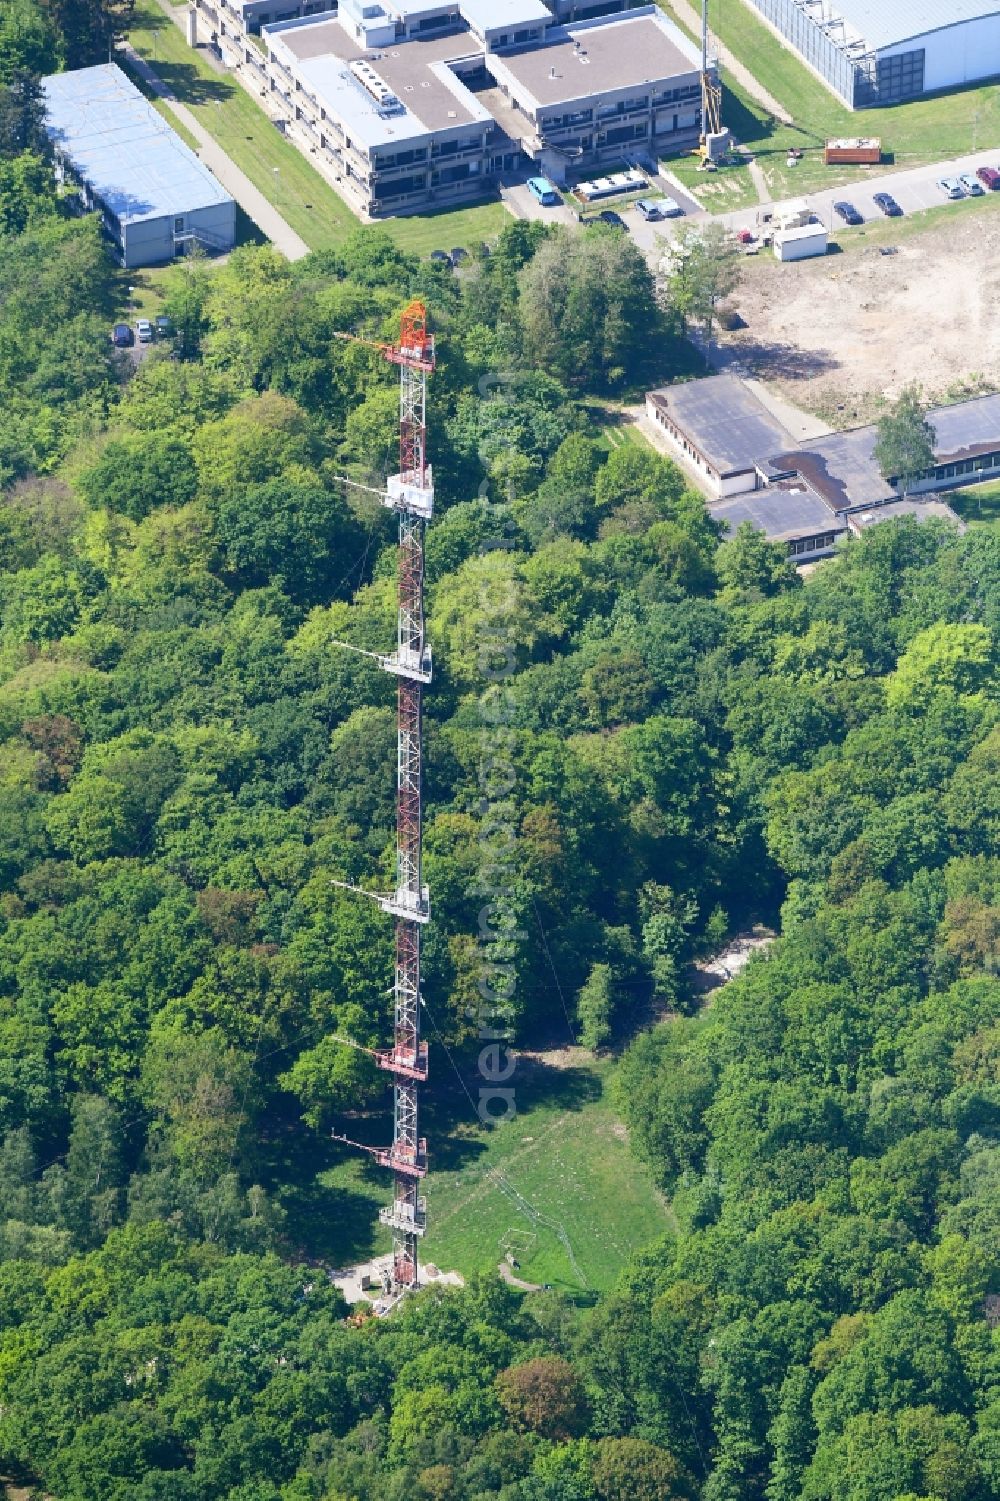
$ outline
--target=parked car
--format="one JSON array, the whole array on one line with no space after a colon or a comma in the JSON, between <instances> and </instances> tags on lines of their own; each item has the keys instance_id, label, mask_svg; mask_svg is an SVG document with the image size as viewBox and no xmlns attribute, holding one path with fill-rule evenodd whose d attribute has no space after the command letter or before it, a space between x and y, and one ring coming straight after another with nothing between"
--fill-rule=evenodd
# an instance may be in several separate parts
<instances>
[{"instance_id":1,"label":"parked car","mask_svg":"<svg viewBox=\"0 0 1000 1501\"><path fill-rule=\"evenodd\" d=\"M983 195L983 187L974 175L970 173L964 173L960 175L958 180L965 193L971 196L979 196Z\"/></svg>"},{"instance_id":2,"label":"parked car","mask_svg":"<svg viewBox=\"0 0 1000 1501\"><path fill-rule=\"evenodd\" d=\"M626 225L620 214L610 209L606 209L601 211L598 217L600 221L609 226L615 228L626 229Z\"/></svg>"},{"instance_id":3,"label":"parked car","mask_svg":"<svg viewBox=\"0 0 1000 1501\"><path fill-rule=\"evenodd\" d=\"M990 166L983 166L978 169L976 175L978 179L985 189L992 191L1000 190L1000 171Z\"/></svg>"},{"instance_id":4,"label":"parked car","mask_svg":"<svg viewBox=\"0 0 1000 1501\"><path fill-rule=\"evenodd\" d=\"M538 202L546 206L553 206L561 203L561 198L551 182L546 177L532 177L527 180L528 191L535 197Z\"/></svg>"},{"instance_id":5,"label":"parked car","mask_svg":"<svg viewBox=\"0 0 1000 1501\"><path fill-rule=\"evenodd\" d=\"M645 220L650 221L658 220L662 217L660 203L647 199L638 199L634 205L635 209Z\"/></svg>"},{"instance_id":6,"label":"parked car","mask_svg":"<svg viewBox=\"0 0 1000 1501\"><path fill-rule=\"evenodd\" d=\"M673 217L682 216L684 212L683 208L675 199L666 194L659 202L660 213L662 217Z\"/></svg>"},{"instance_id":7,"label":"parked car","mask_svg":"<svg viewBox=\"0 0 1000 1501\"><path fill-rule=\"evenodd\" d=\"M834 202L833 207L834 211L842 221L849 225L856 226L864 223L863 217L853 205L849 202L841 200Z\"/></svg>"},{"instance_id":8,"label":"parked car","mask_svg":"<svg viewBox=\"0 0 1000 1501\"><path fill-rule=\"evenodd\" d=\"M884 192L875 193L873 200L882 213L888 217L897 217L902 215L903 211L891 194Z\"/></svg>"},{"instance_id":9,"label":"parked car","mask_svg":"<svg viewBox=\"0 0 1000 1501\"><path fill-rule=\"evenodd\" d=\"M756 237L753 231L749 227L744 227L737 232L736 238L741 245L748 245L753 243Z\"/></svg>"},{"instance_id":10,"label":"parked car","mask_svg":"<svg viewBox=\"0 0 1000 1501\"><path fill-rule=\"evenodd\" d=\"M152 341L154 336L153 326L150 320L146 318L141 318L136 321L136 333L140 343L148 343Z\"/></svg>"},{"instance_id":11,"label":"parked car","mask_svg":"<svg viewBox=\"0 0 1000 1501\"><path fill-rule=\"evenodd\" d=\"M173 337L175 330L171 319L166 315L161 314L155 318L154 324L157 337L162 338L166 338Z\"/></svg>"},{"instance_id":12,"label":"parked car","mask_svg":"<svg viewBox=\"0 0 1000 1501\"><path fill-rule=\"evenodd\" d=\"M457 268L460 264L469 259L469 252L463 247L459 246L452 249L450 253L450 257L452 265Z\"/></svg>"},{"instance_id":13,"label":"parked car","mask_svg":"<svg viewBox=\"0 0 1000 1501\"><path fill-rule=\"evenodd\" d=\"M950 199L961 199L964 195L962 186L958 179L953 177L947 177L938 180L937 185L942 192Z\"/></svg>"},{"instance_id":14,"label":"parked car","mask_svg":"<svg viewBox=\"0 0 1000 1501\"><path fill-rule=\"evenodd\" d=\"M441 264L446 264L450 267L452 263L450 254L443 250L437 249L430 252L429 259L433 262Z\"/></svg>"},{"instance_id":15,"label":"parked car","mask_svg":"<svg viewBox=\"0 0 1000 1501\"><path fill-rule=\"evenodd\" d=\"M131 347L134 342L134 335L131 326L125 323L118 323L111 329L111 341L116 348L124 348Z\"/></svg>"}]
</instances>

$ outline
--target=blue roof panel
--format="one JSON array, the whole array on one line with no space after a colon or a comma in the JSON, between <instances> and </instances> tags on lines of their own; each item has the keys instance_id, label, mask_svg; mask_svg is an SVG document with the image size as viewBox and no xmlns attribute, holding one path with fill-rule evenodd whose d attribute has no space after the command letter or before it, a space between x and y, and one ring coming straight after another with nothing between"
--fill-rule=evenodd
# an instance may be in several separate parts
<instances>
[{"instance_id":1,"label":"blue roof panel","mask_svg":"<svg viewBox=\"0 0 1000 1501\"><path fill-rule=\"evenodd\" d=\"M193 210L233 201L212 175L115 63L102 65L49 76L41 81L47 108L46 130L53 144L104 205L123 223L187 213Z\"/></svg>"}]
</instances>

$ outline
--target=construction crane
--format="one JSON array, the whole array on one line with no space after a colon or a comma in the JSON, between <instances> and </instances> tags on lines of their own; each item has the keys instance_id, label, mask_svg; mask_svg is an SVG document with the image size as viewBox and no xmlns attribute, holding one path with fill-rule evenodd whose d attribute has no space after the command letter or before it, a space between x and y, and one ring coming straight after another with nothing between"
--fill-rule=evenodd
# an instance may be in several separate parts
<instances>
[{"instance_id":1,"label":"construction crane","mask_svg":"<svg viewBox=\"0 0 1000 1501\"><path fill-rule=\"evenodd\" d=\"M420 933L430 917L429 891L422 878L422 692L432 676L431 648L426 640L424 612L424 531L433 511L433 478L427 455L426 405L428 376L435 368L435 348L424 305L415 300L402 312L399 344L360 339L400 369L400 469L377 494L399 517L397 637L395 651L382 655L364 652L397 679L397 846L395 890L385 895L370 893L395 921L394 1034L391 1048L370 1050L378 1066L392 1075L394 1096L393 1139L389 1149L374 1148L334 1132L334 1139L367 1151L394 1176L393 1202L378 1216L393 1234L392 1291L402 1294L418 1285L418 1243L426 1228L426 1202L418 1190L427 1169L426 1140L419 1135L419 1087L428 1077L428 1049L420 1037ZM333 883L346 889L358 890L342 882Z\"/></svg>"},{"instance_id":2,"label":"construction crane","mask_svg":"<svg viewBox=\"0 0 1000 1501\"><path fill-rule=\"evenodd\" d=\"M701 133L700 146L703 160L711 157L710 137L719 135L722 131L721 109L722 105L722 93L717 74L709 68L709 45L708 0L702 0L701 13Z\"/></svg>"}]
</instances>

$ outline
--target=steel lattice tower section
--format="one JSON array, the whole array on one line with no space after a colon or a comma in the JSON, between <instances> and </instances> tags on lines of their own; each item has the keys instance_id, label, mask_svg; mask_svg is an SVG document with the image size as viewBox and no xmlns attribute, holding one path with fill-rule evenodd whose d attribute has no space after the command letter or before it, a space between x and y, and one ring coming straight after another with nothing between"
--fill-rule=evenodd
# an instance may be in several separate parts
<instances>
[{"instance_id":1,"label":"steel lattice tower section","mask_svg":"<svg viewBox=\"0 0 1000 1501\"><path fill-rule=\"evenodd\" d=\"M395 919L394 1035L392 1048L375 1051L376 1064L394 1077L394 1135L389 1151L367 1148L394 1176L393 1203L379 1217L393 1232L393 1283L399 1291L418 1285L418 1243L426 1228L426 1205L418 1187L427 1170L426 1140L419 1135L419 1088L428 1076L428 1048L420 1038L420 932L430 915L429 892L422 879L422 693L432 674L431 651L426 639L424 609L424 531L433 510L432 470L427 458L426 405L427 377L435 368L434 339L428 332L425 306L413 301L402 314L400 344L380 347L384 357L400 367L400 472L388 478L383 502L399 515L397 643L394 654L377 658L382 668L397 678L397 840L396 889L378 901Z\"/></svg>"}]
</instances>

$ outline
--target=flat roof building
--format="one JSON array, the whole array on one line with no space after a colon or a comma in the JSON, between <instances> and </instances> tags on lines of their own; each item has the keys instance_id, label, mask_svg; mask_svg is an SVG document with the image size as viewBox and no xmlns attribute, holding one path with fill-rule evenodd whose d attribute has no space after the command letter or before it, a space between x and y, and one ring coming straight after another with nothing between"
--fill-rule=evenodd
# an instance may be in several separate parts
<instances>
[{"instance_id":1,"label":"flat roof building","mask_svg":"<svg viewBox=\"0 0 1000 1501\"><path fill-rule=\"evenodd\" d=\"M780 481L761 490L721 502L711 507L712 518L722 524L731 536L741 524L748 523L765 534L768 540L786 544L790 556L807 561L829 554L848 531L848 521L831 511L824 501L804 482L797 478Z\"/></svg>"},{"instance_id":2,"label":"flat roof building","mask_svg":"<svg viewBox=\"0 0 1000 1501\"><path fill-rule=\"evenodd\" d=\"M196 242L211 251L228 251L235 242L235 202L116 64L104 64L44 78L42 84L46 110L46 129L60 171L79 181L89 206L98 207L125 267L136 267L169 261Z\"/></svg>"},{"instance_id":3,"label":"flat roof building","mask_svg":"<svg viewBox=\"0 0 1000 1501\"><path fill-rule=\"evenodd\" d=\"M647 393L646 417L681 461L695 470L708 494L711 514L731 531L747 520L775 541L785 543L792 556L828 552L847 531L858 534L866 527L896 515L913 514L922 520L936 515L958 524L958 518L938 492L1000 477L1000 395L989 395L931 410L927 417L935 432L935 463L900 495L896 478L884 478L875 459L877 427L873 425L830 434L803 443L793 440L784 427L742 380L726 373Z\"/></svg>"},{"instance_id":4,"label":"flat roof building","mask_svg":"<svg viewBox=\"0 0 1000 1501\"><path fill-rule=\"evenodd\" d=\"M821 0L749 0L822 79L852 108L886 105L931 92L946 90L1000 75L1000 7L995 0Z\"/></svg>"},{"instance_id":5,"label":"flat roof building","mask_svg":"<svg viewBox=\"0 0 1000 1501\"><path fill-rule=\"evenodd\" d=\"M590 175L595 167L679 152L697 143L700 131L700 59L697 48L653 4L563 27L543 0L341 0L337 14L304 15L260 26L266 57L250 39L240 0L196 0L218 26L227 59L245 64L295 137L314 155L355 207L372 216L419 211L478 198L513 170L527 166L557 182Z\"/></svg>"},{"instance_id":6,"label":"flat roof building","mask_svg":"<svg viewBox=\"0 0 1000 1501\"><path fill-rule=\"evenodd\" d=\"M564 182L570 169L577 175L586 168L639 153L648 159L695 146L699 137L701 101L700 56L694 44L656 8L645 8L620 16L608 16L550 29L539 45L515 48L486 60L501 97L505 127L546 176Z\"/></svg>"},{"instance_id":7,"label":"flat roof building","mask_svg":"<svg viewBox=\"0 0 1000 1501\"><path fill-rule=\"evenodd\" d=\"M760 462L771 453L793 447L794 439L742 380L727 373L690 381L649 393L646 398L647 416L686 460L702 473L709 489L717 499L756 490L761 483Z\"/></svg>"},{"instance_id":8,"label":"flat roof building","mask_svg":"<svg viewBox=\"0 0 1000 1501\"><path fill-rule=\"evenodd\" d=\"M848 513L845 518L848 529L853 535L860 535L874 526L889 521L911 516L920 522L935 520L945 521L955 526L962 532L967 530L966 525L946 502L935 496L901 498L870 509Z\"/></svg>"}]
</instances>

